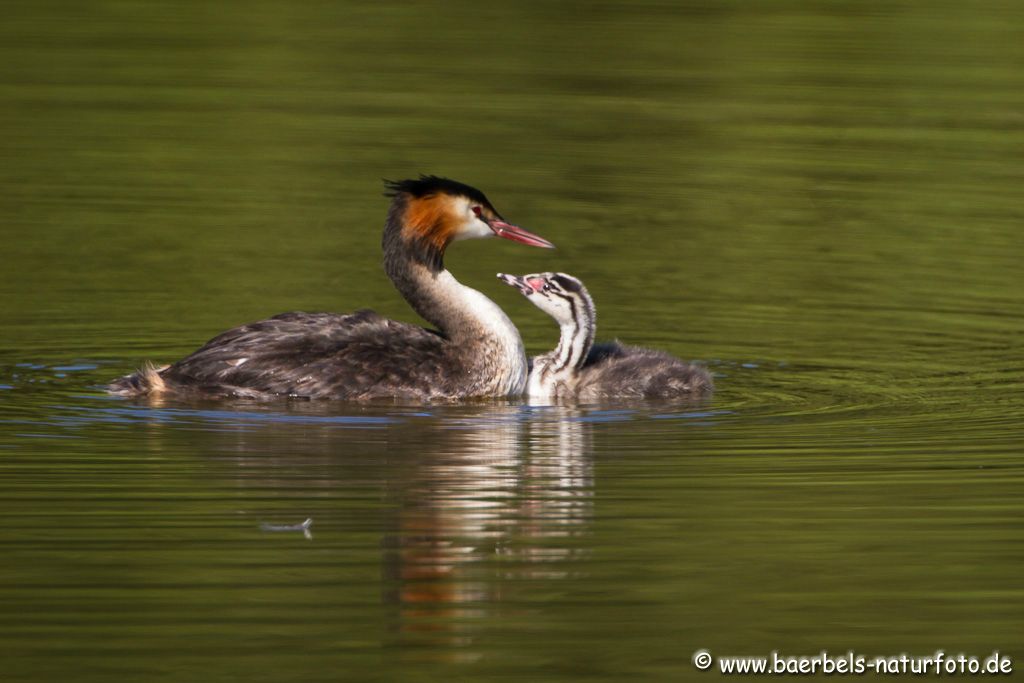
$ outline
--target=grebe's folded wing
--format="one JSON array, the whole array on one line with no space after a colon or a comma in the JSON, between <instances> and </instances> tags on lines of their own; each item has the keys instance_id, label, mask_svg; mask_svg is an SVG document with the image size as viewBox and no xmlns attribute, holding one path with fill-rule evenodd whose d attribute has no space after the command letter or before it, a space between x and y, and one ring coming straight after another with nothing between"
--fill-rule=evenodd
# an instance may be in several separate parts
<instances>
[{"instance_id":1,"label":"grebe's folded wing","mask_svg":"<svg viewBox=\"0 0 1024 683\"><path fill-rule=\"evenodd\" d=\"M442 361L448 356L448 341L439 334L415 325L387 319L370 310L362 310L349 314L289 312L232 329L214 338L198 350L160 373L166 381L200 387L206 386L241 387L261 393L309 397L366 398L377 396L406 396L420 398L442 389L452 378L444 376Z\"/></svg>"}]
</instances>

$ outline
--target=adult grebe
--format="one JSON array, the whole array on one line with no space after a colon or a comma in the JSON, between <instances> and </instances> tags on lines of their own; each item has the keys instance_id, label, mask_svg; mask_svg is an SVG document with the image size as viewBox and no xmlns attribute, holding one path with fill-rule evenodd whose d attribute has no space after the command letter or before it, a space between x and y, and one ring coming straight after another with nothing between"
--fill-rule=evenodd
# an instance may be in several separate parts
<instances>
[{"instance_id":1,"label":"adult grebe","mask_svg":"<svg viewBox=\"0 0 1024 683\"><path fill-rule=\"evenodd\" d=\"M148 368L115 381L107 388L117 395L141 395L155 392L203 396L235 396L260 399L278 396L348 399L395 398L421 400L522 395L527 379L527 362L519 331L496 304L479 292L459 283L443 266L444 251L454 240L497 236L534 246L552 248L551 242L503 220L481 191L464 184L435 176L386 183L391 201L382 238L385 271L400 293L436 330L386 319L368 309L349 314L289 312L229 330L179 362L160 369Z\"/></svg>"},{"instance_id":2,"label":"adult grebe","mask_svg":"<svg viewBox=\"0 0 1024 683\"><path fill-rule=\"evenodd\" d=\"M594 345L596 326L596 311L591 297L579 279L562 273L541 273L521 276L498 274L502 281L516 288L539 308L553 317L560 325L560 340L556 349L533 359L527 390L530 398L595 400L611 398L669 398L693 397L713 391L713 381L708 371L702 367L684 362L664 352L611 342Z\"/></svg>"}]
</instances>

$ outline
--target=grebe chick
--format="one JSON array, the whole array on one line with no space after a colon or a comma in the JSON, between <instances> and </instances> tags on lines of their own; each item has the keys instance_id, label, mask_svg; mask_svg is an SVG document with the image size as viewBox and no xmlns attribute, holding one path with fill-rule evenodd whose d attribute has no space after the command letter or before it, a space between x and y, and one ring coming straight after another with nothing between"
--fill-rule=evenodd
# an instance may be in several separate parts
<instances>
[{"instance_id":1,"label":"grebe chick","mask_svg":"<svg viewBox=\"0 0 1024 683\"><path fill-rule=\"evenodd\" d=\"M623 345L616 341L594 345L596 326L596 311L592 298L580 280L564 273L541 273L521 276L498 274L499 279L518 290L540 309L554 318L560 327L560 339L556 349L533 359L526 392L531 398L550 399L575 399L589 401L612 398L668 398L695 397L713 391L713 382L710 373L703 367L684 362L662 351Z\"/></svg>"},{"instance_id":2,"label":"grebe chick","mask_svg":"<svg viewBox=\"0 0 1024 683\"><path fill-rule=\"evenodd\" d=\"M481 191L461 183L433 176L386 183L391 202L382 238L385 271L403 297L435 330L388 319L366 309L349 314L291 312L229 330L178 362L161 369L148 368L113 382L108 390L121 396L160 393L214 397L234 396L261 399L279 396L343 399L396 398L414 400L519 396L526 387L528 365L519 331L500 308L480 292L460 284L444 266L443 257L452 241L497 236L533 246L551 248L553 244L519 227L505 222Z\"/></svg>"}]
</instances>

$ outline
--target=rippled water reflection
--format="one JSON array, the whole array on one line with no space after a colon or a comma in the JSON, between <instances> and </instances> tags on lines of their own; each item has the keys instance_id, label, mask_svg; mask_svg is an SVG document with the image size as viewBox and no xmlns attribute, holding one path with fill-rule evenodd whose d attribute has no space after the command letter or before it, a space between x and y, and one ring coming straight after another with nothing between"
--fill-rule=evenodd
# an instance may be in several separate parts
<instances>
[{"instance_id":1,"label":"rippled water reflection","mask_svg":"<svg viewBox=\"0 0 1024 683\"><path fill-rule=\"evenodd\" d=\"M17 680L434 680L445 678L690 680L694 649L729 654L858 650L866 654L1003 651L1021 658L1024 459L1024 305L1020 135L1024 15L1015 3L629 3L525 3L501 10L458 2L443 13L410 6L256 2L240 5L59 2L12 7L0 27L0 302L0 679ZM533 353L554 345L555 327L492 274L560 269L582 277L598 303L600 334L709 363L719 390L703 404L533 407L512 401L429 406L310 403L137 403L106 397L98 387L146 360L173 361L224 328L290 309L345 311L364 306L412 320L379 269L380 179L422 172L445 173L482 187L501 212L559 244L551 253L491 242L457 244L447 265L510 312ZM313 518L310 534L264 530Z\"/></svg>"}]
</instances>

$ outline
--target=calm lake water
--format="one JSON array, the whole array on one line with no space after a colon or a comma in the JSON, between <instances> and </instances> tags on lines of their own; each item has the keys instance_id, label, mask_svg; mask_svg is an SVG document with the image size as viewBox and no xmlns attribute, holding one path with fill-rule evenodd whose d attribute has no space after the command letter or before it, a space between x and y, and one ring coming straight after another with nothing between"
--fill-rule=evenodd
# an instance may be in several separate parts
<instances>
[{"instance_id":1,"label":"calm lake water","mask_svg":"<svg viewBox=\"0 0 1024 683\"><path fill-rule=\"evenodd\" d=\"M698 647L720 655L858 651L870 655L1003 652L1024 660L1024 193L1024 7L1015 2L595 2L447 3L442 9L409 3L142 2L18 3L0 23L0 668L2 681L633 680L710 680L690 663ZM455 274L505 307L535 354L555 345L555 325L493 275L559 269L583 278L599 305L599 338L619 338L709 363L720 390L703 404L534 407L511 401L432 406L327 403L138 403L107 397L99 387L145 361L172 362L223 329L287 310L375 310L414 321L380 269L379 237L386 205L379 178L445 174L483 188L500 212L557 243L552 253L494 240L457 244L446 261ZM311 536L260 528L312 519Z\"/></svg>"}]
</instances>

